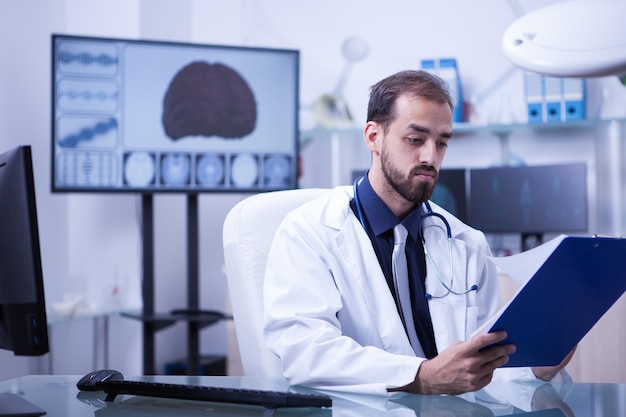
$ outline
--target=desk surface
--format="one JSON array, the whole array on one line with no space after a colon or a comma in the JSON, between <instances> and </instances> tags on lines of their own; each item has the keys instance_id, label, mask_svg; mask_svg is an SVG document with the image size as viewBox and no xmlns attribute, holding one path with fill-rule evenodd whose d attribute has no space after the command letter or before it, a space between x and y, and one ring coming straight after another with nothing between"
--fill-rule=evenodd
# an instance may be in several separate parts
<instances>
[{"instance_id":1,"label":"desk surface","mask_svg":"<svg viewBox=\"0 0 626 417\"><path fill-rule=\"evenodd\" d=\"M576 383L564 385L558 384L523 383L493 381L486 390L459 396L438 396L400 395L391 397L354 395L342 393L330 393L333 400L333 409L279 409L274 416L311 416L322 417L341 416L346 417L385 416L496 416L527 413L528 417L583 417L626 416L626 384L598 384ZM19 394L32 403L47 411L47 417L95 416L99 417L118 416L266 416L265 410L260 407L127 396L120 396L112 403L104 403L104 393L79 392L75 384L81 376L29 376L0 382L0 393L10 392ZM273 390L289 390L287 383L281 380L254 378L190 376L126 377L130 380L154 380L162 382ZM534 410L527 405L535 403ZM555 405L563 411L554 410ZM504 401L508 395L512 400Z\"/></svg>"}]
</instances>

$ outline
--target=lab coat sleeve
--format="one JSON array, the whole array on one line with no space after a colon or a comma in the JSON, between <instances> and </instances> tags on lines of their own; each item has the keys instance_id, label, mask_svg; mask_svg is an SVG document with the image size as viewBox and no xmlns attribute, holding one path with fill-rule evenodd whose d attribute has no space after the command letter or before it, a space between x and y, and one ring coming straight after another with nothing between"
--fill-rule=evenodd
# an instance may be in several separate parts
<instances>
[{"instance_id":1,"label":"lab coat sleeve","mask_svg":"<svg viewBox=\"0 0 626 417\"><path fill-rule=\"evenodd\" d=\"M277 231L269 254L264 285L264 335L266 344L280 359L283 375L294 385L304 385L321 389L347 391L383 395L387 395L387 388L403 386L413 381L420 364L425 359L385 351L379 344L358 343L354 338L346 335L339 318L347 304L344 299L352 295L340 293L333 274L337 273L336 259L328 248L328 244L310 223L294 220L289 215ZM363 321L368 320L367 313L363 308ZM372 330L371 338L375 341L378 336Z\"/></svg>"}]
</instances>

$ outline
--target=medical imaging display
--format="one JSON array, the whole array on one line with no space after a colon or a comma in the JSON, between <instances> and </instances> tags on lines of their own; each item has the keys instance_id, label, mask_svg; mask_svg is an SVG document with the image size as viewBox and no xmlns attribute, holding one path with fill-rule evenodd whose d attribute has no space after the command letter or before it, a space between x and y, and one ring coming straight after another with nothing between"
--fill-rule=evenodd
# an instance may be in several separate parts
<instances>
[{"instance_id":1,"label":"medical imaging display","mask_svg":"<svg viewBox=\"0 0 626 417\"><path fill-rule=\"evenodd\" d=\"M440 169L438 180L433 194L431 200L464 222L468 221L467 204L467 195L466 170L461 168Z\"/></svg>"},{"instance_id":2,"label":"medical imaging display","mask_svg":"<svg viewBox=\"0 0 626 417\"><path fill-rule=\"evenodd\" d=\"M297 50L212 45L52 35L52 147L52 191L115 191L160 192L260 191L297 188L299 54Z\"/></svg>"},{"instance_id":3,"label":"medical imaging display","mask_svg":"<svg viewBox=\"0 0 626 417\"><path fill-rule=\"evenodd\" d=\"M586 164L582 163L569 164L510 167L498 167L470 170L469 224L488 233L549 233L582 232L588 230L587 173Z\"/></svg>"},{"instance_id":4,"label":"medical imaging display","mask_svg":"<svg viewBox=\"0 0 626 417\"><path fill-rule=\"evenodd\" d=\"M163 125L167 136L175 140L187 136L199 135L208 137L215 136L226 138L241 138L251 133L254 129L256 122L256 105L253 93L247 83L235 70L219 63L212 65L206 62L193 62L180 70L173 79L165 95L163 107Z\"/></svg>"}]
</instances>

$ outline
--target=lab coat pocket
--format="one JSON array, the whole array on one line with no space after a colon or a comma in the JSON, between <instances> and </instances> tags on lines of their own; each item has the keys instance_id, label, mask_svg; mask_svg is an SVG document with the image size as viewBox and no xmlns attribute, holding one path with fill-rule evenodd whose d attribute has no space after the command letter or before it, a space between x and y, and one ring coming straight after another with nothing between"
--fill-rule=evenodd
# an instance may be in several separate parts
<instances>
[{"instance_id":1,"label":"lab coat pocket","mask_svg":"<svg viewBox=\"0 0 626 417\"><path fill-rule=\"evenodd\" d=\"M455 341L461 341L465 340L466 321L466 308L465 297L453 296L448 296L438 299L431 299L429 302L429 307L432 323L435 330L435 337L438 351L441 352Z\"/></svg>"}]
</instances>

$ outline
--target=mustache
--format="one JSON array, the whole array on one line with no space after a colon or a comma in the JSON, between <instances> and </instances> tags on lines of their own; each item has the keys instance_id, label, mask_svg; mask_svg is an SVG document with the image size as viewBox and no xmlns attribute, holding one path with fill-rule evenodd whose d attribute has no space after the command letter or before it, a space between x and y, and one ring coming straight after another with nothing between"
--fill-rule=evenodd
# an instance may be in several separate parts
<instances>
[{"instance_id":1,"label":"mustache","mask_svg":"<svg viewBox=\"0 0 626 417\"><path fill-rule=\"evenodd\" d=\"M435 178L438 178L438 171L434 166L430 165L422 165L417 167L416 167L411 170L411 175L414 175L422 173L429 173L434 174Z\"/></svg>"}]
</instances>

